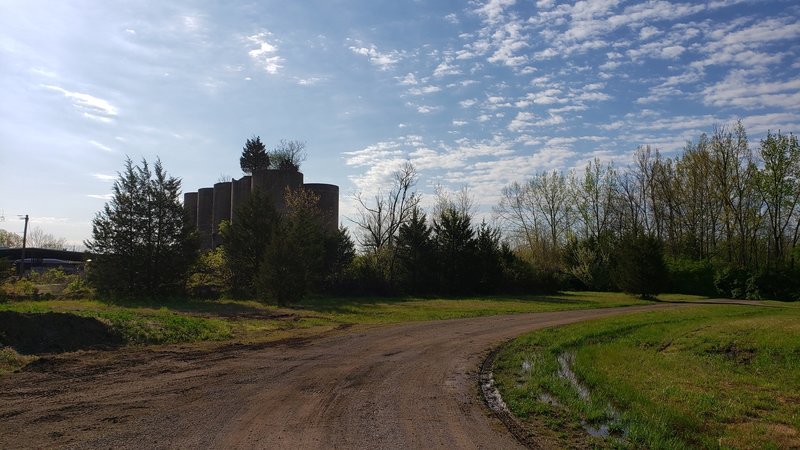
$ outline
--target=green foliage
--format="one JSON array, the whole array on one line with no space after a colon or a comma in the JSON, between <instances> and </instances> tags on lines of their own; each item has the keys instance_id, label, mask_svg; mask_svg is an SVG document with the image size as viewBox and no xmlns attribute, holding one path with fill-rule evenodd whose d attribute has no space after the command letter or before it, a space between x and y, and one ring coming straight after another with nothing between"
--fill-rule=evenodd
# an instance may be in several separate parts
<instances>
[{"instance_id":1,"label":"green foliage","mask_svg":"<svg viewBox=\"0 0 800 450\"><path fill-rule=\"evenodd\" d=\"M265 256L259 275L259 291L273 298L280 304L287 304L297 302L319 282L324 271L326 238L321 213L317 206L319 198L309 190L301 189L297 191L287 192L288 213L281 219L271 243L267 245Z\"/></svg>"},{"instance_id":2,"label":"green foliage","mask_svg":"<svg viewBox=\"0 0 800 450\"><path fill-rule=\"evenodd\" d=\"M722 447L773 448L790 446L782 429L799 426L794 400L800 385L800 336L795 331L800 309L772 306L768 307L714 306L628 315L539 331L516 339L502 349L495 361L494 376L504 400L514 414L524 418L531 415L549 425L556 440L563 439L565 429L605 425L617 431L609 438L591 443L599 447L666 448L703 448ZM588 392L587 396L578 395L575 384L563 376L565 361ZM561 440L559 446L572 448L574 441ZM547 403L540 400L544 395L556 401ZM756 428L767 432L752 433Z\"/></svg>"},{"instance_id":3,"label":"green foliage","mask_svg":"<svg viewBox=\"0 0 800 450\"><path fill-rule=\"evenodd\" d=\"M476 277L474 282L476 291L483 294L495 292L501 287L503 281L504 271L502 259L501 236L500 230L495 227L490 227L484 220L479 226L477 230L475 242L475 263Z\"/></svg>"},{"instance_id":4,"label":"green foliage","mask_svg":"<svg viewBox=\"0 0 800 450\"><path fill-rule=\"evenodd\" d=\"M409 220L400 225L396 246L398 282L402 290L411 293L418 293L429 292L434 288L435 262L435 244L432 237L432 228L428 225L426 215L416 206L412 211Z\"/></svg>"},{"instance_id":5,"label":"green foliage","mask_svg":"<svg viewBox=\"0 0 800 450\"><path fill-rule=\"evenodd\" d=\"M695 294L712 296L716 294L714 268L709 260L696 261L687 259L670 259L666 261L668 273L668 281L669 291L676 293Z\"/></svg>"},{"instance_id":6,"label":"green foliage","mask_svg":"<svg viewBox=\"0 0 800 450\"><path fill-rule=\"evenodd\" d=\"M94 291L84 276L78 275L72 277L72 279L68 280L61 295L66 298L90 298L94 296Z\"/></svg>"},{"instance_id":7,"label":"green foliage","mask_svg":"<svg viewBox=\"0 0 800 450\"><path fill-rule=\"evenodd\" d=\"M443 293L452 294L470 292L474 285L475 255L476 244L475 239L475 232L471 225L471 217L464 211L460 211L455 207L447 206L440 212L433 225L438 261L438 269L440 280L440 287Z\"/></svg>"},{"instance_id":8,"label":"green foliage","mask_svg":"<svg viewBox=\"0 0 800 450\"><path fill-rule=\"evenodd\" d=\"M332 293L341 292L344 287L348 271L356 257L355 244L347 229L342 225L333 236L328 236L325 240L325 262L326 274L324 282L324 290Z\"/></svg>"},{"instance_id":9,"label":"green foliage","mask_svg":"<svg viewBox=\"0 0 800 450\"><path fill-rule=\"evenodd\" d=\"M285 170L298 171L302 162L306 159L305 142L294 140L286 140L282 139L279 143L270 153L270 159L271 167L281 170Z\"/></svg>"},{"instance_id":10,"label":"green foliage","mask_svg":"<svg viewBox=\"0 0 800 450\"><path fill-rule=\"evenodd\" d=\"M96 216L92 224L92 240L86 242L87 249L95 255L88 271L90 281L100 293L118 297L151 297L181 293L190 264L195 260L197 245L191 227L186 218L180 197L180 180L167 175L158 159L152 172L145 159L137 167L127 158L123 171L115 182L112 191L113 197Z\"/></svg>"},{"instance_id":11,"label":"green foliage","mask_svg":"<svg viewBox=\"0 0 800 450\"><path fill-rule=\"evenodd\" d=\"M714 284L719 294L725 297L737 299L743 299L755 296L756 292L753 291L755 287L752 281L752 274L744 268L729 266L718 271L715 276Z\"/></svg>"},{"instance_id":12,"label":"green foliage","mask_svg":"<svg viewBox=\"0 0 800 450\"><path fill-rule=\"evenodd\" d=\"M217 298L230 289L232 274L225 250L225 247L221 246L213 250L206 252L199 257L190 274L187 281L187 291L192 297L201 298Z\"/></svg>"},{"instance_id":13,"label":"green foliage","mask_svg":"<svg viewBox=\"0 0 800 450\"><path fill-rule=\"evenodd\" d=\"M563 253L565 272L579 282L581 288L589 290L608 290L613 288L611 272L611 258L614 238L611 234L606 232L599 236L580 240L575 238L569 240Z\"/></svg>"},{"instance_id":14,"label":"green foliage","mask_svg":"<svg viewBox=\"0 0 800 450\"><path fill-rule=\"evenodd\" d=\"M652 236L641 233L627 235L621 238L615 258L615 271L614 276L617 286L623 291L641 296L643 298L652 298L659 294L666 285L667 269L664 261L662 244L660 240Z\"/></svg>"},{"instance_id":15,"label":"green foliage","mask_svg":"<svg viewBox=\"0 0 800 450\"><path fill-rule=\"evenodd\" d=\"M230 282L231 293L235 296L239 297L255 295L256 290L256 281L268 247L277 231L279 220L278 214L268 197L257 189L249 197L237 210L236 221L228 225L221 227L220 232L228 267L231 274Z\"/></svg>"},{"instance_id":16,"label":"green foliage","mask_svg":"<svg viewBox=\"0 0 800 450\"><path fill-rule=\"evenodd\" d=\"M246 141L245 145L242 150L242 154L240 158L240 167L244 173L250 175L255 171L270 168L270 157L267 152L265 146L261 141L259 136L254 136Z\"/></svg>"},{"instance_id":17,"label":"green foliage","mask_svg":"<svg viewBox=\"0 0 800 450\"><path fill-rule=\"evenodd\" d=\"M0 285L7 281L15 274L14 265L11 261L6 258L0 258Z\"/></svg>"}]
</instances>

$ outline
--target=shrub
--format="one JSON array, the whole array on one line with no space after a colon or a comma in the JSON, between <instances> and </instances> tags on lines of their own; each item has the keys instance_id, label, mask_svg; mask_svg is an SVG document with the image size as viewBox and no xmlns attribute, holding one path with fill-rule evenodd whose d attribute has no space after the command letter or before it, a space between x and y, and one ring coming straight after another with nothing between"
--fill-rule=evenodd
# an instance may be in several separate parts
<instances>
[{"instance_id":1,"label":"shrub","mask_svg":"<svg viewBox=\"0 0 800 450\"><path fill-rule=\"evenodd\" d=\"M717 293L715 285L714 269L710 261L706 260L673 259L666 261L668 273L668 282L669 290L674 293L691 294L712 296Z\"/></svg>"},{"instance_id":2,"label":"shrub","mask_svg":"<svg viewBox=\"0 0 800 450\"><path fill-rule=\"evenodd\" d=\"M714 281L715 286L719 295L736 299L742 299L746 298L748 289L748 280L752 276L746 269L735 267L724 267L716 273Z\"/></svg>"},{"instance_id":3,"label":"shrub","mask_svg":"<svg viewBox=\"0 0 800 450\"><path fill-rule=\"evenodd\" d=\"M621 241L616 254L616 270L614 277L619 288L626 292L638 295L643 298L653 298L665 287L667 279L667 270L663 257L663 249L662 244L657 238L641 233L625 236Z\"/></svg>"}]
</instances>

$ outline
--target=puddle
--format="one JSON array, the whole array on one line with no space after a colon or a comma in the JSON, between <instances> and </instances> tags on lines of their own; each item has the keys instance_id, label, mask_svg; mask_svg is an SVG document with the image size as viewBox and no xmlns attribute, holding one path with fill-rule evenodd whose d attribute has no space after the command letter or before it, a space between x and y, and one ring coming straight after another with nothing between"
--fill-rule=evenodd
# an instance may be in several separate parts
<instances>
[{"instance_id":1,"label":"puddle","mask_svg":"<svg viewBox=\"0 0 800 450\"><path fill-rule=\"evenodd\" d=\"M581 400L588 402L590 398L589 394L589 390L587 387L580 383L572 368L575 358L573 353L563 353L557 356L557 360L559 364L558 375L559 377L568 381L576 390Z\"/></svg>"},{"instance_id":2,"label":"puddle","mask_svg":"<svg viewBox=\"0 0 800 450\"><path fill-rule=\"evenodd\" d=\"M589 388L581 383L578 379L572 368L574 366L575 358L574 354L565 352L557 356L559 367L557 374L561 378L569 382L571 386L575 389L580 399L587 403L590 401L590 392ZM618 420L619 414L611 405L607 405L607 414L609 419L603 422L596 424L591 424L585 421L580 422L582 426L587 433L594 437L608 438L611 435L610 424L614 421ZM544 394L540 396L540 401L553 405L557 404L557 401L550 395ZM622 437L627 436L627 430L622 430ZM543 399L545 395L548 397Z\"/></svg>"}]
</instances>

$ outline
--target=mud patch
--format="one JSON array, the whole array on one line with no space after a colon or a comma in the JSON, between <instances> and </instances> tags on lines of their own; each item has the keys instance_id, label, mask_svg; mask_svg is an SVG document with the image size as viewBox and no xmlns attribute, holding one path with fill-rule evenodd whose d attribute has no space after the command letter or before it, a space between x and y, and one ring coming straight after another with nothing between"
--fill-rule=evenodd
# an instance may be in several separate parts
<instances>
[{"instance_id":1,"label":"mud patch","mask_svg":"<svg viewBox=\"0 0 800 450\"><path fill-rule=\"evenodd\" d=\"M0 344L11 347L20 354L38 354L59 353L87 349L107 349L119 347L124 344L124 340L107 325L97 319L84 317L63 313L21 313L10 311L0 311Z\"/></svg>"}]
</instances>

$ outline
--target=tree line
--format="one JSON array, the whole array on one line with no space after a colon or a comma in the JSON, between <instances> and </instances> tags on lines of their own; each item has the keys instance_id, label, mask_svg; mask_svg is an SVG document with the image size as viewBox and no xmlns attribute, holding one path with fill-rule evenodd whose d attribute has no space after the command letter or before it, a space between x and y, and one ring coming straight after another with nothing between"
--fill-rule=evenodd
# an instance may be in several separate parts
<instances>
[{"instance_id":1,"label":"tree line","mask_svg":"<svg viewBox=\"0 0 800 450\"><path fill-rule=\"evenodd\" d=\"M800 235L800 147L795 135L769 132L753 150L741 121L729 126L717 126L710 135L703 134L672 158L663 156L658 149L643 146L636 149L633 164L622 170L596 159L588 163L583 173L556 171L539 173L522 183L513 183L503 189L502 198L495 211L518 252L534 265L560 275L563 283L591 289L616 289L613 278L616 251L639 236L651 237L660 249L653 250L663 255L668 272L663 289L738 297L797 297L800 293L798 282L798 239Z\"/></svg>"},{"instance_id":2,"label":"tree line","mask_svg":"<svg viewBox=\"0 0 800 450\"><path fill-rule=\"evenodd\" d=\"M112 199L94 220L93 239L86 244L97 256L89 275L101 292L126 295L188 292L192 295L253 297L289 304L310 293L332 295L454 295L546 291L565 289L623 290L647 296L667 291L752 298L769 297L795 300L800 293L797 243L800 230L800 148L794 134L770 133L752 149L741 122L730 126L721 126L691 142L675 157L665 157L657 148L637 147L631 166L621 168L594 158L582 172L548 171L506 186L493 212L498 226L476 221L471 193L438 191L430 211L423 210L416 187L418 175L412 164L404 163L394 174L391 185L373 195L354 195L359 211L352 219L354 235L343 227L334 232L325 231L314 194L302 189L286 191L287 213L279 214L266 196L256 191L239 209L235 223L224 222L220 228L223 244L212 252L198 254L194 232L187 222L179 201L180 180L167 176L158 161L152 171L145 161L135 166L129 161L114 186ZM246 141L241 160L243 172L271 166L278 159L255 137ZM304 154L302 144L282 142L283 154L297 168Z\"/></svg>"}]
</instances>

